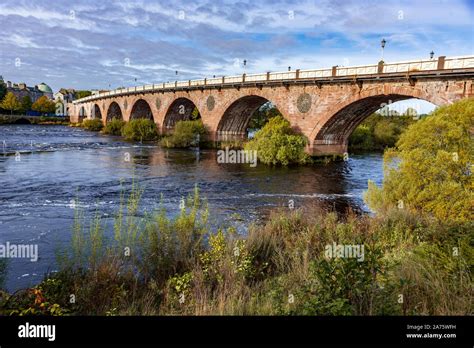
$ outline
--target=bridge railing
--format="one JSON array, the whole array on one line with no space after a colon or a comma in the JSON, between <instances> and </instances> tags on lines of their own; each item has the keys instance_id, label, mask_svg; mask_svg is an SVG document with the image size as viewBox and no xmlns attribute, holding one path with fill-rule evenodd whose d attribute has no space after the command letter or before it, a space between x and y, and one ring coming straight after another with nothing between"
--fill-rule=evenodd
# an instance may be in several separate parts
<instances>
[{"instance_id":1,"label":"bridge railing","mask_svg":"<svg viewBox=\"0 0 474 348\"><path fill-rule=\"evenodd\" d=\"M266 81L267 79L267 74L265 73L261 74L246 74L245 77L245 81L248 82L253 82Z\"/></svg>"},{"instance_id":2,"label":"bridge railing","mask_svg":"<svg viewBox=\"0 0 474 348\"><path fill-rule=\"evenodd\" d=\"M313 69L309 70L300 70L299 74L299 78L317 78L330 77L332 74L332 69Z\"/></svg>"},{"instance_id":3,"label":"bridge railing","mask_svg":"<svg viewBox=\"0 0 474 348\"><path fill-rule=\"evenodd\" d=\"M451 69L461 69L474 68L474 56L446 57L442 56L434 59L426 59L388 63L381 63L374 65L340 67L336 66L331 68L321 69L298 70L278 72L271 72L256 74L245 74L234 76L226 76L204 79L181 81L177 81L118 89L93 95L73 101L74 104L91 100L97 99L102 97L146 91L188 87L222 85L249 82L272 81L279 81L301 79L311 79L333 77L355 76L354 77L374 74L397 73Z\"/></svg>"},{"instance_id":4,"label":"bridge railing","mask_svg":"<svg viewBox=\"0 0 474 348\"><path fill-rule=\"evenodd\" d=\"M445 60L444 68L447 69L459 69L474 68L474 57L470 56L466 56L464 57L447 57Z\"/></svg>"}]
</instances>

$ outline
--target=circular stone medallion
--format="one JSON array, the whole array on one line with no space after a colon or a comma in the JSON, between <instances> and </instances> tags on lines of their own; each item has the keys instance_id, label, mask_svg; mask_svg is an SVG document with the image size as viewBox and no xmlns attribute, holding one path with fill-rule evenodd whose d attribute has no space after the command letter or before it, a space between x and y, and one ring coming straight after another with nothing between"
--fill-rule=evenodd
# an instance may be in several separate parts
<instances>
[{"instance_id":1,"label":"circular stone medallion","mask_svg":"<svg viewBox=\"0 0 474 348\"><path fill-rule=\"evenodd\" d=\"M209 96L207 99L206 104L209 111L212 111L214 109L215 105L215 100L213 96Z\"/></svg>"},{"instance_id":2,"label":"circular stone medallion","mask_svg":"<svg viewBox=\"0 0 474 348\"><path fill-rule=\"evenodd\" d=\"M304 93L300 95L297 100L297 106L298 110L302 113L305 113L309 111L311 107L311 104L312 100L310 95L306 93Z\"/></svg>"},{"instance_id":3,"label":"circular stone medallion","mask_svg":"<svg viewBox=\"0 0 474 348\"><path fill-rule=\"evenodd\" d=\"M159 110L161 106L161 100L158 98L157 97L155 104L157 109Z\"/></svg>"}]
</instances>

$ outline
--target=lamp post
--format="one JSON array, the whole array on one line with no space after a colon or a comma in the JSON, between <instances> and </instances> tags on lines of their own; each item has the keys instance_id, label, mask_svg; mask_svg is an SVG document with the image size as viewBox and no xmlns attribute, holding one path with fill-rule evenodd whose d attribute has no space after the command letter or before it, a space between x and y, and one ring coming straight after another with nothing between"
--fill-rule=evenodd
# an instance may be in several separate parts
<instances>
[{"instance_id":1,"label":"lamp post","mask_svg":"<svg viewBox=\"0 0 474 348\"><path fill-rule=\"evenodd\" d=\"M430 53L430 59L433 59L434 55L434 51L432 50Z\"/></svg>"},{"instance_id":2,"label":"lamp post","mask_svg":"<svg viewBox=\"0 0 474 348\"><path fill-rule=\"evenodd\" d=\"M291 66L288 66L288 71L291 71Z\"/></svg>"},{"instance_id":3,"label":"lamp post","mask_svg":"<svg viewBox=\"0 0 474 348\"><path fill-rule=\"evenodd\" d=\"M384 59L384 50L386 42L387 41L383 38L381 41L381 61L385 60Z\"/></svg>"}]
</instances>

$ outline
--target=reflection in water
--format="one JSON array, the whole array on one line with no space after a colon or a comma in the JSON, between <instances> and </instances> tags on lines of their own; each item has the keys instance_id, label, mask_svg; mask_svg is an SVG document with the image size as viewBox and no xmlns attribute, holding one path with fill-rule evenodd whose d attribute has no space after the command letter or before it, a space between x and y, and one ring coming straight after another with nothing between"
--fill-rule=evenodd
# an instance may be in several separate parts
<instances>
[{"instance_id":1,"label":"reflection in water","mask_svg":"<svg viewBox=\"0 0 474 348\"><path fill-rule=\"evenodd\" d=\"M362 193L366 189L368 178L380 183L382 176L382 155L362 155L351 157L349 161L308 167L273 168L262 165L253 168L248 164L218 164L216 150L178 150L164 149L151 145L128 144L119 138L102 135L64 126L16 126L0 126L0 144L4 139L7 144L7 153L22 152L21 161L15 161L15 156L0 156L0 243L38 243L40 261L34 263L23 260L9 260L8 288L12 290L38 282L47 271L55 268L55 250L63 245L68 245L74 213L72 201L77 198L87 214L91 215L98 211L102 213L105 221L111 220L118 207L121 189L129 190L133 181L143 186L142 212L156 209L163 194L165 207L172 213L179 213L179 200L190 193L197 184L203 196L208 200L211 215L215 218L215 224L234 224L241 233L245 233L248 224L261 220L275 207L288 206L289 200L293 200L296 207L314 205L343 212L348 208L356 210L366 210L362 201ZM230 216L238 214L243 218L236 222Z\"/></svg>"}]
</instances>

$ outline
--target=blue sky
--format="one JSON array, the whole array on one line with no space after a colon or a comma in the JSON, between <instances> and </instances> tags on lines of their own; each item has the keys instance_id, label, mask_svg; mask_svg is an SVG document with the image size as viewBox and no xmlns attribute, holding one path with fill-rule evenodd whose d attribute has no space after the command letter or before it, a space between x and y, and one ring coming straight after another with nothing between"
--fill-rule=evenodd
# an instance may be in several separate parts
<instances>
[{"instance_id":1,"label":"blue sky","mask_svg":"<svg viewBox=\"0 0 474 348\"><path fill-rule=\"evenodd\" d=\"M34 85L41 82L47 83L55 90L63 87L81 89L104 89L174 80L178 69L178 79L190 79L216 75L243 73L242 60L247 60L246 72L256 72L286 70L288 66L303 69L376 63L380 58L380 39L386 38L385 61L407 60L428 57L431 50L437 55L474 55L474 0L393 1L341 0L319 1L220 1L213 0L185 1L39 1L3 0L0 4L0 74L7 80Z\"/></svg>"}]
</instances>

